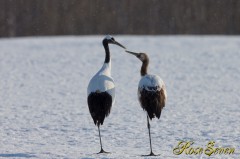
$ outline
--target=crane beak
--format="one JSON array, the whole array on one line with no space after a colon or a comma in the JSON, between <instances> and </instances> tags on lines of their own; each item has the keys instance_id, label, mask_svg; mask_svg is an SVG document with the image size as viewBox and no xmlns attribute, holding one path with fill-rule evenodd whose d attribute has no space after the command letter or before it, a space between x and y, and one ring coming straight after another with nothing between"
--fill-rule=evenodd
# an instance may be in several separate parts
<instances>
[{"instance_id":1,"label":"crane beak","mask_svg":"<svg viewBox=\"0 0 240 159\"><path fill-rule=\"evenodd\" d=\"M113 41L113 44L115 44L125 49L127 48L125 47L116 41Z\"/></svg>"},{"instance_id":2,"label":"crane beak","mask_svg":"<svg viewBox=\"0 0 240 159\"><path fill-rule=\"evenodd\" d=\"M140 54L138 53L132 52L127 50L125 50L127 53L137 56Z\"/></svg>"}]
</instances>

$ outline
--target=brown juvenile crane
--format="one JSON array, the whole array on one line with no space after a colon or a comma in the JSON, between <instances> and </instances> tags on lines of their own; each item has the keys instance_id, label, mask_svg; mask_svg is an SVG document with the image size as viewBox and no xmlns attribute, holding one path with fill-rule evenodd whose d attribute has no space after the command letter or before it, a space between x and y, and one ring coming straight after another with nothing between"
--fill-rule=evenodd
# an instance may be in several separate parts
<instances>
[{"instance_id":1,"label":"brown juvenile crane","mask_svg":"<svg viewBox=\"0 0 240 159\"><path fill-rule=\"evenodd\" d=\"M153 153L152 148L151 138L150 127L149 118L151 120L156 117L159 119L161 115L162 110L165 105L167 97L165 85L163 81L159 76L155 75L148 74L147 69L148 69L149 61L147 54L143 53L137 53L129 51L126 50L126 52L136 56L136 57L142 61L142 64L140 72L141 76L141 79L138 86L138 98L141 106L147 113L147 125L149 133L150 149L150 154L144 156L157 156Z\"/></svg>"}]
</instances>

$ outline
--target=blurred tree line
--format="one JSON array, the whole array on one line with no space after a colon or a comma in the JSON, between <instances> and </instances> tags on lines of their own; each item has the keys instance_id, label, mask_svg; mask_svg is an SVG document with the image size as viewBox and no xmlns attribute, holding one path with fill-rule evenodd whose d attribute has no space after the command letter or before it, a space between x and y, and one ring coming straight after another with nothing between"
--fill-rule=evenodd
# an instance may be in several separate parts
<instances>
[{"instance_id":1,"label":"blurred tree line","mask_svg":"<svg viewBox=\"0 0 240 159\"><path fill-rule=\"evenodd\" d=\"M69 34L73 35L104 34L240 34L240 0L0 0L0 37L17 36L48 35L64 35Z\"/></svg>"}]
</instances>

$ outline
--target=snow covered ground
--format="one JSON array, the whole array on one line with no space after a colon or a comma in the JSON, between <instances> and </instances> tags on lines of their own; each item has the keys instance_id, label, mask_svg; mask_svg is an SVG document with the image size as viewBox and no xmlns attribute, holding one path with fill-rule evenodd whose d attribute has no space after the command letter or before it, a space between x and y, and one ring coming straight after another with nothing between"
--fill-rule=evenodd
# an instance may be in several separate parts
<instances>
[{"instance_id":1,"label":"snow covered ground","mask_svg":"<svg viewBox=\"0 0 240 159\"><path fill-rule=\"evenodd\" d=\"M94 124L88 110L87 101L87 86L90 79L100 68L104 60L104 50L101 43L104 36L68 36L66 37L47 37L0 39L0 158L138 158L143 154L149 154L149 144L146 117L137 100L137 87L140 76L139 71L141 63L138 59L124 52L122 48L111 45L110 50L112 54L112 75L115 80L116 88L116 101L108 118L106 118L101 130L104 149L113 153L99 155L95 154L100 148L97 128ZM153 120L151 124L153 151L158 154L162 154L158 158L205 158L240 158L240 44L240 37L212 36L115 36L116 40L126 46L129 50L149 53L150 61L149 73L159 74L165 82L168 94L168 100L160 120ZM204 154L200 155L173 155L173 149L181 140L188 141L194 141L194 147L205 147L209 141L215 141L217 147L236 147L234 155L214 155L210 157Z\"/></svg>"}]
</instances>

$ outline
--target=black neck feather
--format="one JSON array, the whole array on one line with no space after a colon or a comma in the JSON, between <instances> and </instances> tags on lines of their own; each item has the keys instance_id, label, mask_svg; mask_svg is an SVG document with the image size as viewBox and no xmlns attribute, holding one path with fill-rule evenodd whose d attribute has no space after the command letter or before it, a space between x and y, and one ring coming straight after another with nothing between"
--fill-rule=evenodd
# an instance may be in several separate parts
<instances>
[{"instance_id":1,"label":"black neck feather","mask_svg":"<svg viewBox=\"0 0 240 159\"><path fill-rule=\"evenodd\" d=\"M105 50L106 56L105 54L105 59L104 63L109 63L110 61L110 53L108 43L109 42L103 41L103 45Z\"/></svg>"}]
</instances>

